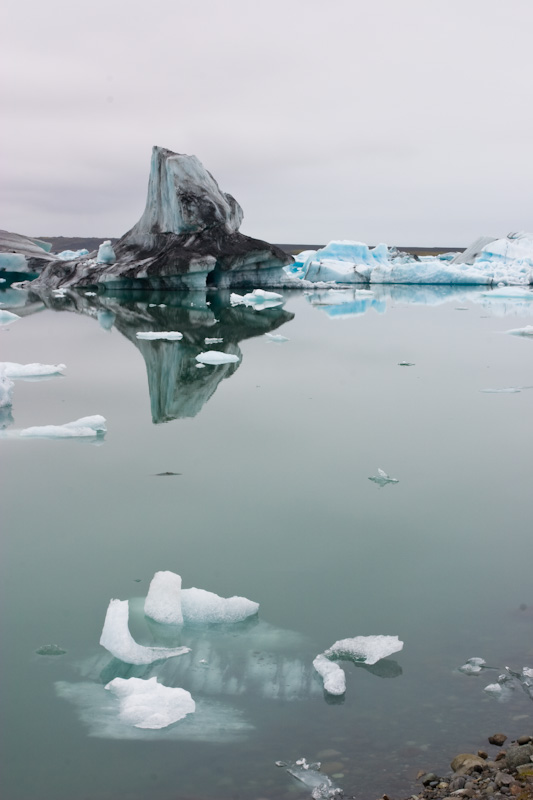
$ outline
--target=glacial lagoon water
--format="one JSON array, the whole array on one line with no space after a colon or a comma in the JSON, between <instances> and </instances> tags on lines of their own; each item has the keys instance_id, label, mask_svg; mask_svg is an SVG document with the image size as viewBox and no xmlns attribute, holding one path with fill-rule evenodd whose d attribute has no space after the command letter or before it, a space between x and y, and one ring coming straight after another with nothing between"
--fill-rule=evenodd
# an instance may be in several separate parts
<instances>
[{"instance_id":1,"label":"glacial lagoon water","mask_svg":"<svg viewBox=\"0 0 533 800\"><path fill-rule=\"evenodd\" d=\"M325 291L284 293L284 305L260 311L230 304L227 294L131 294L40 299L1 291L0 302L23 318L0 331L1 360L67 364L66 376L37 381L16 380L12 412L3 415L1 607L2 796L13 800L150 800L309 797L310 791L274 763L318 759L350 797L409 796L419 769L446 771L451 756L488 745L485 738L500 729L511 736L531 731L532 701L518 689L504 705L482 691L505 667L533 666L533 540L531 536L531 409L533 386L533 341L503 332L532 324L533 298L496 298L472 288L374 287L374 295ZM166 628L143 617L143 597L156 570L181 573L184 584L260 602L259 618L229 627ZM117 722L117 708L103 686L115 677L151 677L190 690L198 711L163 731L141 731ZM346 663L347 691L343 702L325 697L311 660L338 639L371 634L399 635L404 651L371 667ZM127 667L97 644L110 598L130 599L130 631L142 645L191 646L192 654L147 667ZM24 440L15 433L28 426L67 422L90 414L106 416L108 433L98 440ZM240 362L198 368L194 356L210 348L238 355ZM496 670L469 677L456 670L468 657L481 656ZM179 330L183 341L137 340L136 331ZM380 468L400 482L381 486L369 480ZM41 656L35 651L53 643L67 653ZM287 336L284 344L269 340L265 332ZM204 338L223 338L223 343L205 345Z\"/></svg>"}]
</instances>

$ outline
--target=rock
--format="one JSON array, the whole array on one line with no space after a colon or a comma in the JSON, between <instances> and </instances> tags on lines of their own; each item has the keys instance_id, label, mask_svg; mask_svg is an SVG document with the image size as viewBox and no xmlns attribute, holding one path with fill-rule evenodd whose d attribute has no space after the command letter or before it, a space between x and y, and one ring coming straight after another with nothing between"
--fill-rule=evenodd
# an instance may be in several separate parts
<instances>
[{"instance_id":1,"label":"rock","mask_svg":"<svg viewBox=\"0 0 533 800\"><path fill-rule=\"evenodd\" d=\"M495 763L496 762L506 758L506 752L503 750L502 750L498 752L494 758Z\"/></svg>"},{"instance_id":2,"label":"rock","mask_svg":"<svg viewBox=\"0 0 533 800\"><path fill-rule=\"evenodd\" d=\"M145 211L137 224L114 244L115 263L99 263L94 254L69 261L54 261L45 268L35 283L37 287L46 289L98 285L103 288L162 289L201 289L209 285L223 288L281 286L291 282L282 269L293 260L280 249L263 241L253 239L238 232L242 217L242 209L232 196L221 191L216 181L195 156L182 155L160 147L153 147Z\"/></svg>"},{"instance_id":3,"label":"rock","mask_svg":"<svg viewBox=\"0 0 533 800\"><path fill-rule=\"evenodd\" d=\"M477 755L481 758L485 760L488 758L488 753L482 750L478 750Z\"/></svg>"},{"instance_id":4,"label":"rock","mask_svg":"<svg viewBox=\"0 0 533 800\"><path fill-rule=\"evenodd\" d=\"M466 782L466 778L462 776L457 776L451 779L449 785L449 789L451 793L464 788Z\"/></svg>"},{"instance_id":5,"label":"rock","mask_svg":"<svg viewBox=\"0 0 533 800\"><path fill-rule=\"evenodd\" d=\"M460 754L454 758L451 763L451 767L453 771L459 774L468 774L473 771L481 772L485 765L484 760L478 756L473 754Z\"/></svg>"},{"instance_id":6,"label":"rock","mask_svg":"<svg viewBox=\"0 0 533 800\"><path fill-rule=\"evenodd\" d=\"M501 733L497 733L487 738L490 744L496 745L501 747L503 745L507 738L507 736Z\"/></svg>"},{"instance_id":7,"label":"rock","mask_svg":"<svg viewBox=\"0 0 533 800\"><path fill-rule=\"evenodd\" d=\"M513 777L506 773L500 771L496 773L494 781L496 788L500 788L503 786L507 786L511 785L514 781Z\"/></svg>"},{"instance_id":8,"label":"rock","mask_svg":"<svg viewBox=\"0 0 533 800\"><path fill-rule=\"evenodd\" d=\"M533 756L533 744L526 744L524 745L520 745L509 747L506 754L506 764L508 769L513 770L517 768L518 766L526 764L532 764L531 760L531 756Z\"/></svg>"},{"instance_id":9,"label":"rock","mask_svg":"<svg viewBox=\"0 0 533 800\"><path fill-rule=\"evenodd\" d=\"M530 736L525 735L520 737L516 740L518 745L524 745L529 743L532 741L532 737Z\"/></svg>"},{"instance_id":10,"label":"rock","mask_svg":"<svg viewBox=\"0 0 533 800\"><path fill-rule=\"evenodd\" d=\"M533 777L533 763L528 764L524 764L520 765L516 768L516 773L521 776Z\"/></svg>"},{"instance_id":11,"label":"rock","mask_svg":"<svg viewBox=\"0 0 533 800\"><path fill-rule=\"evenodd\" d=\"M422 775L420 779L421 783L425 786L427 786L434 782L438 782L438 777L436 774L429 772L431 773L426 773Z\"/></svg>"}]
</instances>

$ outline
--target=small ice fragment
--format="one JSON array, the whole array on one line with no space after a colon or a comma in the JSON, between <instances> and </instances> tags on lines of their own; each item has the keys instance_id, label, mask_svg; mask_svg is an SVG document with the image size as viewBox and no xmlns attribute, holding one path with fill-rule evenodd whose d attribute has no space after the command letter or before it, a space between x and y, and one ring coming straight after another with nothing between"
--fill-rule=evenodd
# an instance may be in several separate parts
<instances>
[{"instance_id":1,"label":"small ice fragment","mask_svg":"<svg viewBox=\"0 0 533 800\"><path fill-rule=\"evenodd\" d=\"M166 331L161 332L136 332L136 339L147 340L164 340L175 341L183 339L183 335L181 332L173 331Z\"/></svg>"},{"instance_id":2,"label":"small ice fragment","mask_svg":"<svg viewBox=\"0 0 533 800\"><path fill-rule=\"evenodd\" d=\"M275 764L275 766L280 767L288 767L287 762L281 761L276 761Z\"/></svg>"},{"instance_id":3,"label":"small ice fragment","mask_svg":"<svg viewBox=\"0 0 533 800\"><path fill-rule=\"evenodd\" d=\"M22 430L20 434L23 437L62 438L78 438L102 436L106 431L106 421L104 417L100 415L94 415L81 418L72 422L61 425L51 425L30 427Z\"/></svg>"},{"instance_id":4,"label":"small ice fragment","mask_svg":"<svg viewBox=\"0 0 533 800\"><path fill-rule=\"evenodd\" d=\"M484 687L484 691L488 694L494 697L501 702L509 700L512 694L513 687L507 685L503 685L499 683L493 683Z\"/></svg>"},{"instance_id":5,"label":"small ice fragment","mask_svg":"<svg viewBox=\"0 0 533 800\"><path fill-rule=\"evenodd\" d=\"M206 365L202 363L195 364L197 369L201 369L205 368Z\"/></svg>"},{"instance_id":6,"label":"small ice fragment","mask_svg":"<svg viewBox=\"0 0 533 800\"><path fill-rule=\"evenodd\" d=\"M96 262L98 264L114 264L116 260L116 256L111 244L111 240L105 240L99 247Z\"/></svg>"},{"instance_id":7,"label":"small ice fragment","mask_svg":"<svg viewBox=\"0 0 533 800\"><path fill-rule=\"evenodd\" d=\"M146 647L138 644L132 637L128 627L129 611L129 602L116 599L112 599L109 603L100 640L100 644L116 658L126 663L138 665L149 664L159 660L177 656L190 652L190 648L186 647L169 648L155 647Z\"/></svg>"},{"instance_id":8,"label":"small ice fragment","mask_svg":"<svg viewBox=\"0 0 533 800\"><path fill-rule=\"evenodd\" d=\"M155 676L146 680L134 677L126 679L118 677L109 682L105 687L120 699L120 719L138 728L149 729L161 729L176 722L195 711L195 703L189 692L181 688L172 688L159 683Z\"/></svg>"},{"instance_id":9,"label":"small ice fragment","mask_svg":"<svg viewBox=\"0 0 533 800\"><path fill-rule=\"evenodd\" d=\"M486 663L484 659L477 657L470 658L460 667L458 669L465 674L470 675L476 675L480 674Z\"/></svg>"},{"instance_id":10,"label":"small ice fragment","mask_svg":"<svg viewBox=\"0 0 533 800\"><path fill-rule=\"evenodd\" d=\"M38 363L22 364L14 362L0 362L0 372L10 378L25 378L49 376L63 374L66 368L66 364L59 364L51 365Z\"/></svg>"},{"instance_id":11,"label":"small ice fragment","mask_svg":"<svg viewBox=\"0 0 533 800\"><path fill-rule=\"evenodd\" d=\"M182 611L184 622L192 624L225 623L236 623L258 613L259 604L243 597L235 596L228 598L221 597L214 593L196 588L182 589L181 596Z\"/></svg>"},{"instance_id":12,"label":"small ice fragment","mask_svg":"<svg viewBox=\"0 0 533 800\"><path fill-rule=\"evenodd\" d=\"M518 336L529 337L533 337L533 325L528 325L522 328L512 329L504 332L505 333Z\"/></svg>"},{"instance_id":13,"label":"small ice fragment","mask_svg":"<svg viewBox=\"0 0 533 800\"><path fill-rule=\"evenodd\" d=\"M324 656L329 658L334 657L348 659L365 663L371 665L375 664L380 660L402 650L404 643L397 636L381 635L372 635L370 636L362 636L340 640L336 642L324 652Z\"/></svg>"},{"instance_id":14,"label":"small ice fragment","mask_svg":"<svg viewBox=\"0 0 533 800\"><path fill-rule=\"evenodd\" d=\"M208 664L207 660L206 659L203 659L199 660L200 665L201 664L205 664L204 665Z\"/></svg>"},{"instance_id":15,"label":"small ice fragment","mask_svg":"<svg viewBox=\"0 0 533 800\"><path fill-rule=\"evenodd\" d=\"M6 408L12 405L12 397L13 393L14 385L13 381L0 371L0 408Z\"/></svg>"},{"instance_id":16,"label":"small ice fragment","mask_svg":"<svg viewBox=\"0 0 533 800\"><path fill-rule=\"evenodd\" d=\"M55 644L49 644L41 647L35 651L37 654L45 656L60 656L66 654L67 651Z\"/></svg>"},{"instance_id":17,"label":"small ice fragment","mask_svg":"<svg viewBox=\"0 0 533 800\"><path fill-rule=\"evenodd\" d=\"M533 668L523 667L522 672L521 674L523 678L526 678L533 679Z\"/></svg>"},{"instance_id":18,"label":"small ice fragment","mask_svg":"<svg viewBox=\"0 0 533 800\"><path fill-rule=\"evenodd\" d=\"M212 337L212 338L207 337L203 340L205 344L214 344L221 343L223 342L223 338Z\"/></svg>"},{"instance_id":19,"label":"small ice fragment","mask_svg":"<svg viewBox=\"0 0 533 800\"><path fill-rule=\"evenodd\" d=\"M378 468L378 475L369 477L369 479L377 484L382 487L390 483L398 483L400 479L393 478L380 468Z\"/></svg>"},{"instance_id":20,"label":"small ice fragment","mask_svg":"<svg viewBox=\"0 0 533 800\"><path fill-rule=\"evenodd\" d=\"M181 587L182 581L180 576L170 571L161 571L154 573L144 605L144 614L160 623L177 625L183 623L183 617L181 609Z\"/></svg>"},{"instance_id":21,"label":"small ice fragment","mask_svg":"<svg viewBox=\"0 0 533 800\"><path fill-rule=\"evenodd\" d=\"M84 293L86 297L93 297L97 295L97 293L95 292L86 292Z\"/></svg>"},{"instance_id":22,"label":"small ice fragment","mask_svg":"<svg viewBox=\"0 0 533 800\"><path fill-rule=\"evenodd\" d=\"M497 388L499 389L490 388L479 390L483 393L520 393L521 389L517 387L507 387L505 388Z\"/></svg>"},{"instance_id":23,"label":"small ice fragment","mask_svg":"<svg viewBox=\"0 0 533 800\"><path fill-rule=\"evenodd\" d=\"M161 304L158 304L158 307L164 308L168 306L167 305L163 303L159 303Z\"/></svg>"},{"instance_id":24,"label":"small ice fragment","mask_svg":"<svg viewBox=\"0 0 533 800\"><path fill-rule=\"evenodd\" d=\"M343 793L341 788L335 786L327 775L320 773L314 764L308 764L305 758L297 760L294 764L287 768L287 772L300 781L307 787L312 790L311 797L315 800L323 800L327 798L341 797Z\"/></svg>"},{"instance_id":25,"label":"small ice fragment","mask_svg":"<svg viewBox=\"0 0 533 800\"><path fill-rule=\"evenodd\" d=\"M8 325L22 318L18 315L13 313L6 310L0 310L0 325Z\"/></svg>"},{"instance_id":26,"label":"small ice fragment","mask_svg":"<svg viewBox=\"0 0 533 800\"><path fill-rule=\"evenodd\" d=\"M238 362L240 360L238 356L218 351L205 351L196 356L197 361L204 364L215 365Z\"/></svg>"},{"instance_id":27,"label":"small ice fragment","mask_svg":"<svg viewBox=\"0 0 533 800\"><path fill-rule=\"evenodd\" d=\"M288 337L286 337L280 334L275 334L265 333L265 337L267 337L269 341L279 343L283 343L289 341Z\"/></svg>"},{"instance_id":28,"label":"small ice fragment","mask_svg":"<svg viewBox=\"0 0 533 800\"><path fill-rule=\"evenodd\" d=\"M324 683L324 690L330 694L338 696L344 694L346 690L346 678L344 670L336 663L329 660L324 654L320 654L314 659L313 664L314 668L323 679Z\"/></svg>"},{"instance_id":29,"label":"small ice fragment","mask_svg":"<svg viewBox=\"0 0 533 800\"><path fill-rule=\"evenodd\" d=\"M407 367L416 365L412 362L404 361L398 362L399 367L400 366L405 366Z\"/></svg>"}]
</instances>

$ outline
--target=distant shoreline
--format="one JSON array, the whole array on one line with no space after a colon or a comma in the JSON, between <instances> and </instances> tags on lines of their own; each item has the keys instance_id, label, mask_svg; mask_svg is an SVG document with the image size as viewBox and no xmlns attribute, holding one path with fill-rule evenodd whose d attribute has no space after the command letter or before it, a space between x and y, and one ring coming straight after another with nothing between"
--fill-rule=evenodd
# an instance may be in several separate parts
<instances>
[{"instance_id":1,"label":"distant shoreline","mask_svg":"<svg viewBox=\"0 0 533 800\"><path fill-rule=\"evenodd\" d=\"M60 237L40 236L38 238L52 244L52 252L56 253L66 250L77 250L85 248L90 252L97 249L103 241L108 240L113 244L118 241L118 237ZM398 249L409 254L419 256L428 255L432 256L447 252L460 252L464 251L465 247L426 247L410 246L408 247L398 246ZM325 246L325 244L288 244L284 243L275 245L290 255L295 255L304 250L317 250Z\"/></svg>"}]
</instances>

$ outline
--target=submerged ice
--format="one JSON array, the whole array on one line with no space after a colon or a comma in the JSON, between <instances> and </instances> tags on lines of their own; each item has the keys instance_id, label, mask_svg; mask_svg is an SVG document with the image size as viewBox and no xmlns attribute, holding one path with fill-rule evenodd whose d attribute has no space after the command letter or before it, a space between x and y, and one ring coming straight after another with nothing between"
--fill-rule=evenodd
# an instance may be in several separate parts
<instances>
[{"instance_id":1,"label":"submerged ice","mask_svg":"<svg viewBox=\"0 0 533 800\"><path fill-rule=\"evenodd\" d=\"M315 800L324 800L328 798L341 797L343 793L342 789L333 784L332 780L326 775L320 772L321 763L308 763L305 758L301 758L287 768L287 772L301 782L311 790L311 797Z\"/></svg>"},{"instance_id":2,"label":"submerged ice","mask_svg":"<svg viewBox=\"0 0 533 800\"><path fill-rule=\"evenodd\" d=\"M120 716L123 721L138 728L149 729L159 729L164 728L182 719L195 711L195 703L189 692L181 688L174 688L166 686L158 682L156 676L145 680L133 677L126 679L118 677L108 683L105 688L119 698L120 704Z\"/></svg>"}]
</instances>

